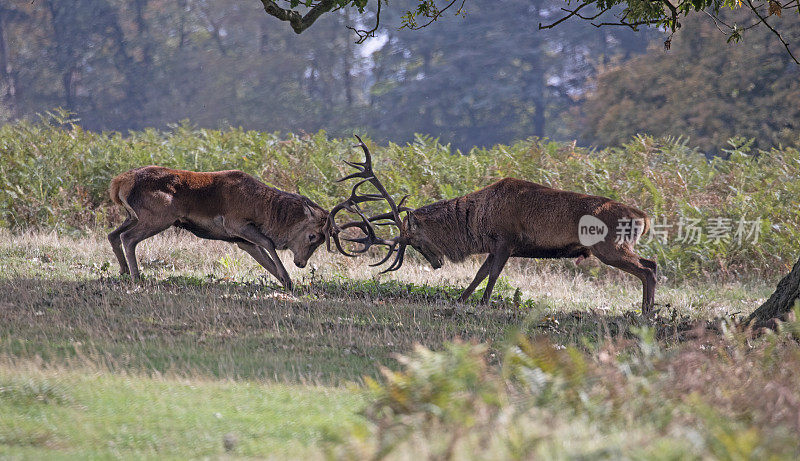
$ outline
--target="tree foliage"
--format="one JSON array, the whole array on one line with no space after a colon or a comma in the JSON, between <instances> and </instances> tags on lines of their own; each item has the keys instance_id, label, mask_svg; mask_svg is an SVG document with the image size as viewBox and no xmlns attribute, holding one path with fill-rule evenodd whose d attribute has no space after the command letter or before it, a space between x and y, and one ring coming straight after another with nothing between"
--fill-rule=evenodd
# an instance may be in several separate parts
<instances>
[{"instance_id":1,"label":"tree foliage","mask_svg":"<svg viewBox=\"0 0 800 461\"><path fill-rule=\"evenodd\" d=\"M728 44L716 40L717 32L712 22L693 18L686 21L685 32L675 39L672 50L668 55L657 49L622 63L607 66L598 76L595 90L584 106L584 138L600 145L617 145L637 133L690 137L692 143L708 153L723 153L717 150L735 135L754 139L755 146L764 149L792 141L800 126L800 71L767 31L755 31L747 42ZM800 39L800 21L786 32ZM728 15L733 21L741 17L741 13Z\"/></svg>"},{"instance_id":2,"label":"tree foliage","mask_svg":"<svg viewBox=\"0 0 800 461\"><path fill-rule=\"evenodd\" d=\"M289 29L278 28L252 3L235 3L218 0L77 0L68 7L57 1L0 0L0 121L24 118L60 106L77 115L86 129L124 131L149 127L162 128L186 118L202 127L235 126L268 131L314 132L322 128L335 135L349 135L354 129L365 130L377 138L398 142L413 141L415 133L430 134L463 150L533 136L569 139L573 136L563 118L571 114L599 64L618 54L630 55L643 51L647 41L624 30L597 29L577 22L556 30L529 35L529 25L549 16L558 4L556 0L512 1L500 10L490 0L474 0L475 13L459 21L443 22L439 28L416 31L389 29L367 48L354 45L345 26L355 21L347 10L337 12L298 37ZM400 22L397 10L385 10L386 17ZM412 8L412 0L407 2L397 8Z\"/></svg>"},{"instance_id":3,"label":"tree foliage","mask_svg":"<svg viewBox=\"0 0 800 461\"><path fill-rule=\"evenodd\" d=\"M525 25L540 21L557 3L553 0L509 0L501 10L491 0L473 0L473 12L462 20L442 23L437 28L413 32L399 31L386 35L387 44L375 55L375 82L371 92L371 101L378 114L373 126L376 132L394 140L412 139L415 132L433 134L461 148L490 145L502 140L522 139L530 136L572 139L565 120L586 90L588 80L594 75L597 63L613 55L642 52L647 44L628 31L599 30L579 23L546 33L530 34Z\"/></svg>"},{"instance_id":4,"label":"tree foliage","mask_svg":"<svg viewBox=\"0 0 800 461\"><path fill-rule=\"evenodd\" d=\"M352 122L350 107L358 104L358 87L363 84L363 57L355 50L344 27L348 20L345 13L332 14L330 20L300 37L283 30L275 31L267 18L259 14L257 5L245 5L217 0L78 0L74 2L4 0L0 2L0 120L18 119L60 106L78 115L86 129L130 130L150 126L163 127L187 118L203 126L238 125L267 130L316 130L323 126L335 129Z\"/></svg>"},{"instance_id":5,"label":"tree foliage","mask_svg":"<svg viewBox=\"0 0 800 461\"><path fill-rule=\"evenodd\" d=\"M756 137L758 147L768 148L786 139L784 133L796 128L797 113L796 68L766 31L754 32L752 39L731 47L718 42L713 21L686 20L687 33L676 38L673 52L665 56L656 33L637 34L625 28L596 28L582 21L568 21L551 30L530 32L538 23L557 19L562 0L509 0L500 8L489 0L471 0L469 15L418 31L388 28L366 46L355 45L345 26L362 21L347 8L331 14L299 36L260 13L258 3L211 0L76 0L68 7L57 1L0 0L0 122L28 117L60 106L77 115L86 129L124 131L149 127L163 128L186 119L202 127L238 126L267 131L317 132L320 128L341 137L357 129L383 141L412 142L416 133L429 134L460 149L511 142L531 136L571 141L582 132L580 143L619 144L637 133L688 135L706 150L723 147L730 136ZM414 7L414 0L404 0L381 12L389 23L402 23L402 12ZM644 51L651 36L658 42L646 56L626 62ZM371 19L378 12L367 9L364 14ZM739 17L724 17L725 22L739 22ZM602 78L595 79L598 68L604 69Z\"/></svg>"},{"instance_id":6,"label":"tree foliage","mask_svg":"<svg viewBox=\"0 0 800 461\"><path fill-rule=\"evenodd\" d=\"M759 27L769 31L784 48L785 52L796 64L800 65L794 46L799 42L786 37L783 31L786 26L799 20L793 13L800 15L800 0L675 0L565 0L557 11L558 17L548 22L538 24L539 29L555 27L572 18L586 20L596 27L611 26L623 26L635 31L644 26L651 26L670 32L664 45L669 49L673 35L681 28L684 18L702 13L714 19L719 31L730 41L739 41L747 30ZM260 0L267 14L290 23L295 32L300 33L309 27L323 14L334 9L355 8L361 13L365 12L369 0L308 0L304 2L297 0L286 1L288 7L280 7L275 0ZM474 8L473 1L461 0L418 0L412 8L402 8L401 28L420 29L428 26L444 16L449 11L458 16ZM379 28L381 19L381 4L387 4L386 0L376 0L377 10L373 27L366 28L348 27L357 34L359 43L374 35ZM720 16L725 10L744 9L743 21L728 23ZM784 10L794 17L781 22Z\"/></svg>"}]
</instances>

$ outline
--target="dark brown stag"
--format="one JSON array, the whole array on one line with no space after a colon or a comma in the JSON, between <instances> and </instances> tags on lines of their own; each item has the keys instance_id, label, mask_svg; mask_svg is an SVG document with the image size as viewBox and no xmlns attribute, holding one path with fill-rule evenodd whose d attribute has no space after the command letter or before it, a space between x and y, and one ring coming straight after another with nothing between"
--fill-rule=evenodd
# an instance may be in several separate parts
<instances>
[{"instance_id":1,"label":"dark brown stag","mask_svg":"<svg viewBox=\"0 0 800 461\"><path fill-rule=\"evenodd\" d=\"M395 255L395 259L383 273L401 268L407 246L411 246L421 253L434 269L441 267L445 258L457 263L474 254L489 254L474 278L458 300L465 301L488 275L488 281L482 299L484 303L489 300L496 281L509 257L538 258L577 258L581 260L593 255L607 264L639 277L643 285L642 311L647 314L653 309L657 267L655 262L637 255L633 247L650 226L648 216L642 211L607 198L559 190L519 179L507 178L465 196L441 201L415 209L402 206L406 196L398 205L374 175L371 156L366 145L358 138L366 157L365 162L345 162L359 171L341 179L362 178L354 187L350 197L332 209L329 218L334 229L358 228L364 233L364 237L344 239L364 245L353 253L365 253L373 244L389 247L385 258L372 265L382 265ZM387 200L390 212L367 217L358 204L375 200ZM399 229L399 235L390 239L378 238L373 225L393 225ZM359 220L336 226L335 215L342 210L359 215ZM377 188L378 194L358 194L358 188L367 182ZM343 248L335 234L333 240L341 253L354 256Z\"/></svg>"},{"instance_id":2,"label":"dark brown stag","mask_svg":"<svg viewBox=\"0 0 800 461\"><path fill-rule=\"evenodd\" d=\"M127 217L121 226L107 235L114 253L119 262L122 274L129 273L134 280L140 277L135 252L138 243L163 231L172 226L185 229L202 238L232 242L248 253L281 282L287 290L292 290L292 282L276 251L289 248L293 253L295 265L302 268L319 245L330 236L332 222L328 218L328 212L306 197L272 188L241 171L194 172L154 166L148 166L130 170L115 177L110 186L111 199L126 210Z\"/></svg>"}]
</instances>

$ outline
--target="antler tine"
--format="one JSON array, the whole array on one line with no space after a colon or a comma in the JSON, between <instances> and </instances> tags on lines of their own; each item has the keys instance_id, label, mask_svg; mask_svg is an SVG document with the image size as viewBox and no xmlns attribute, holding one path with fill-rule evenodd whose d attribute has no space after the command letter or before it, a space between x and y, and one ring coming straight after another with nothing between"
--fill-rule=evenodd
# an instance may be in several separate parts
<instances>
[{"instance_id":1,"label":"antler tine","mask_svg":"<svg viewBox=\"0 0 800 461\"><path fill-rule=\"evenodd\" d=\"M399 269L402 265L407 244L401 236L388 240L378 237L373 226L394 225L402 229L402 222L399 213L414 210L404 205L409 195L404 196L398 204L374 174L372 158L368 148L359 135L355 135L359 142L355 147L361 147L365 155L364 162L344 162L358 171L341 178L339 182L357 178L362 178L353 188L350 197L333 208L330 213L330 219L337 232L333 234L333 239L339 251L348 256L365 253L374 245L384 245L388 247L388 252L380 261L370 265L379 266L385 263L396 253L395 259L383 273ZM364 246L351 254L344 250L337 235L338 231L357 226L364 234L364 237L343 239ZM375 215L368 218L362 212L359 203L385 199L392 211ZM335 215L343 209L359 215L362 221L351 221L340 227L335 224ZM379 194L358 194L357 188L367 182L374 186ZM389 220L383 223L375 221Z\"/></svg>"},{"instance_id":2,"label":"antler tine","mask_svg":"<svg viewBox=\"0 0 800 461\"><path fill-rule=\"evenodd\" d=\"M399 212L406 211L413 211L413 209L409 207L405 207L403 206L405 202L410 196L409 194L405 194L398 203L397 205L398 209Z\"/></svg>"},{"instance_id":3,"label":"antler tine","mask_svg":"<svg viewBox=\"0 0 800 461\"><path fill-rule=\"evenodd\" d=\"M365 237L359 238L344 238L344 240L364 245L364 248L356 250L352 254L344 250L338 237L336 234L333 239L339 251L347 256L354 257L365 252L374 244L379 244L388 245L391 243L379 238L375 235L374 230L363 222L353 221L340 226L339 231L354 227L357 227L365 233Z\"/></svg>"},{"instance_id":4,"label":"antler tine","mask_svg":"<svg viewBox=\"0 0 800 461\"><path fill-rule=\"evenodd\" d=\"M359 195L357 189L360 186L369 180L365 179L360 181L353 186L350 196L332 209L329 214L329 218L332 227L337 232L342 229L335 222L335 217L337 213L343 209L355 213L359 203L381 200L383 197L377 194L367 194Z\"/></svg>"},{"instance_id":5,"label":"antler tine","mask_svg":"<svg viewBox=\"0 0 800 461\"><path fill-rule=\"evenodd\" d=\"M365 162L352 162L346 161L347 164L359 170L359 171L350 175L346 176L339 181L342 181L358 177L362 178L366 181L370 182L378 191L382 198L386 199L392 211L392 218L399 227L401 223L398 207L394 200L382 184L374 174L371 155L367 146L358 135L353 135L358 139L359 143L356 147L361 147L365 155Z\"/></svg>"},{"instance_id":6,"label":"antler tine","mask_svg":"<svg viewBox=\"0 0 800 461\"><path fill-rule=\"evenodd\" d=\"M342 246L337 234L331 234L332 240L333 240L338 251L342 254L349 257L355 257L358 255L348 253Z\"/></svg>"},{"instance_id":7,"label":"antler tine","mask_svg":"<svg viewBox=\"0 0 800 461\"><path fill-rule=\"evenodd\" d=\"M389 260L396 250L397 242L394 243L389 249L385 257L379 261L368 265L372 266L370 267L375 267L379 266L383 264L387 261Z\"/></svg>"},{"instance_id":8,"label":"antler tine","mask_svg":"<svg viewBox=\"0 0 800 461\"><path fill-rule=\"evenodd\" d=\"M397 250L397 255L395 259L389 267L380 273L385 273L398 270L402 265L403 263L405 250L407 245L405 243L401 243L399 248Z\"/></svg>"},{"instance_id":9,"label":"antler tine","mask_svg":"<svg viewBox=\"0 0 800 461\"><path fill-rule=\"evenodd\" d=\"M346 176L336 181L339 182L358 177L368 179L374 177L372 166L372 159L367 147L358 135L354 135L359 141L359 143L353 147L361 147L365 153L365 162L353 162L345 160L343 162L359 171Z\"/></svg>"},{"instance_id":10,"label":"antler tine","mask_svg":"<svg viewBox=\"0 0 800 461\"><path fill-rule=\"evenodd\" d=\"M350 204L353 205L364 202L381 200L384 198L378 194L365 194L359 195L357 192L358 187L363 184L369 181L368 179L363 179L354 185L349 200Z\"/></svg>"},{"instance_id":11,"label":"antler tine","mask_svg":"<svg viewBox=\"0 0 800 461\"><path fill-rule=\"evenodd\" d=\"M360 254L367 252L369 248L375 245L384 245L389 247L389 253L393 252L396 245L396 241L387 240L377 237L373 227L369 224L369 219L365 217L361 211L356 206L355 211L363 220L361 222L355 221L350 222L341 227L344 229L354 227L358 227L365 233L365 237L357 238L345 238L345 240L363 245L363 248L355 251L353 253Z\"/></svg>"},{"instance_id":12,"label":"antler tine","mask_svg":"<svg viewBox=\"0 0 800 461\"><path fill-rule=\"evenodd\" d=\"M337 248L342 254L352 257L357 256L344 250L338 237L338 232L349 227L353 227L352 223L348 223L342 228L337 225L335 219L337 213L344 209L350 212L357 212L361 214L357 204L370 201L382 200L383 196L376 194L368 194L358 195L358 188L372 177L371 158L368 154L364 162L353 162L345 161L345 163L357 169L358 172L347 176L339 180L340 182L349 179L357 177L365 178L353 185L350 196L332 209L329 214L329 218L331 229L331 236ZM369 233L363 226L358 225L365 233Z\"/></svg>"}]
</instances>

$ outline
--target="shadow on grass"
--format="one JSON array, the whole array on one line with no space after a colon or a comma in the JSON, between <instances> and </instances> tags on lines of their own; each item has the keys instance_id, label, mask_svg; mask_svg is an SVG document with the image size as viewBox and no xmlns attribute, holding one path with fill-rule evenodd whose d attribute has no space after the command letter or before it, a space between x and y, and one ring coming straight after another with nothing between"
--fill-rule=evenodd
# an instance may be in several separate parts
<instances>
[{"instance_id":1,"label":"shadow on grass","mask_svg":"<svg viewBox=\"0 0 800 461\"><path fill-rule=\"evenodd\" d=\"M283 381L307 380L332 383L376 375L380 366L396 367L394 354L407 352L417 343L436 349L453 338L490 343L497 361L511 333L521 331L531 336L546 335L555 343L590 347L607 339L630 336L631 327L648 323L635 314L607 315L598 311L557 312L540 302L498 298L490 306L453 303L457 289L390 282L364 281L313 281L289 294L270 281L243 282L173 275L166 279L133 283L124 277L84 281L60 281L36 279L0 279L0 354L9 359L39 357L45 361L83 360L98 361L111 369L199 374L217 377L271 379ZM664 341L679 341L698 324L673 316L650 323Z\"/></svg>"}]
</instances>

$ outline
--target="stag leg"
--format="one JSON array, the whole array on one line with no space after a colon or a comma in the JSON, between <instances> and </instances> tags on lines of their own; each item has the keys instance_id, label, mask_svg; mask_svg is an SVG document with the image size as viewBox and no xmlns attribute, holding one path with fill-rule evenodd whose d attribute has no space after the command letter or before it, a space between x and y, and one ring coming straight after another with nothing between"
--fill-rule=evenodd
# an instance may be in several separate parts
<instances>
[{"instance_id":1,"label":"stag leg","mask_svg":"<svg viewBox=\"0 0 800 461\"><path fill-rule=\"evenodd\" d=\"M115 230L108 234L108 239L112 247L112 249L120 265L120 275L128 274L129 270L121 242L120 234L124 232L136 224L139 219L135 220L129 215L122 224Z\"/></svg>"},{"instance_id":2,"label":"stag leg","mask_svg":"<svg viewBox=\"0 0 800 461\"><path fill-rule=\"evenodd\" d=\"M465 302L470 296L481 282L486 278L489 272L494 256L493 254L489 254L487 258L481 266L472 282L470 284L459 297L457 301L460 302Z\"/></svg>"},{"instance_id":3,"label":"stag leg","mask_svg":"<svg viewBox=\"0 0 800 461\"><path fill-rule=\"evenodd\" d=\"M507 261L510 256L510 251L504 247L499 249L492 255L492 262L490 263L489 276L485 290L480 302L485 304L489 302L494 286Z\"/></svg>"},{"instance_id":4,"label":"stag leg","mask_svg":"<svg viewBox=\"0 0 800 461\"><path fill-rule=\"evenodd\" d=\"M280 280L280 276L276 266L272 259L269 256L262 247L249 243L241 243L241 242L236 245L249 254L263 267L274 276Z\"/></svg>"},{"instance_id":5,"label":"stag leg","mask_svg":"<svg viewBox=\"0 0 800 461\"><path fill-rule=\"evenodd\" d=\"M289 275L282 263L276 252L275 247L271 240L260 232L254 225L248 224L241 226L235 226L229 227L228 223L223 222L223 226L233 235L235 235L265 249L274 263L276 271L275 275L287 291L292 291L292 283Z\"/></svg>"},{"instance_id":6,"label":"stag leg","mask_svg":"<svg viewBox=\"0 0 800 461\"><path fill-rule=\"evenodd\" d=\"M654 299L655 289L657 282L658 271L657 264L655 261L639 257L640 264L647 268L651 270L652 274L652 278L649 289L644 290L647 292L642 296L647 300L643 299L643 306L646 305L651 309L653 308L654 304Z\"/></svg>"},{"instance_id":7,"label":"stag leg","mask_svg":"<svg viewBox=\"0 0 800 461\"><path fill-rule=\"evenodd\" d=\"M642 310L642 315L651 315L654 302L654 296L656 284L657 265L654 261L639 257L632 249L623 246L612 249L596 248L595 254L603 263L618 268L635 276L641 280L643 285Z\"/></svg>"},{"instance_id":8,"label":"stag leg","mask_svg":"<svg viewBox=\"0 0 800 461\"><path fill-rule=\"evenodd\" d=\"M279 279L286 290L290 292L293 290L293 284L289 275L276 252L275 248L271 241L268 238L263 246L267 251L273 260L276 266L277 273L282 275Z\"/></svg>"},{"instance_id":9,"label":"stag leg","mask_svg":"<svg viewBox=\"0 0 800 461\"><path fill-rule=\"evenodd\" d=\"M140 274L135 252L138 243L159 233L165 230L171 226L173 222L161 223L158 225L149 224L144 226L142 223L147 221L140 220L135 226L121 233L120 237L125 251L125 256L130 272L132 280L140 280Z\"/></svg>"}]
</instances>

